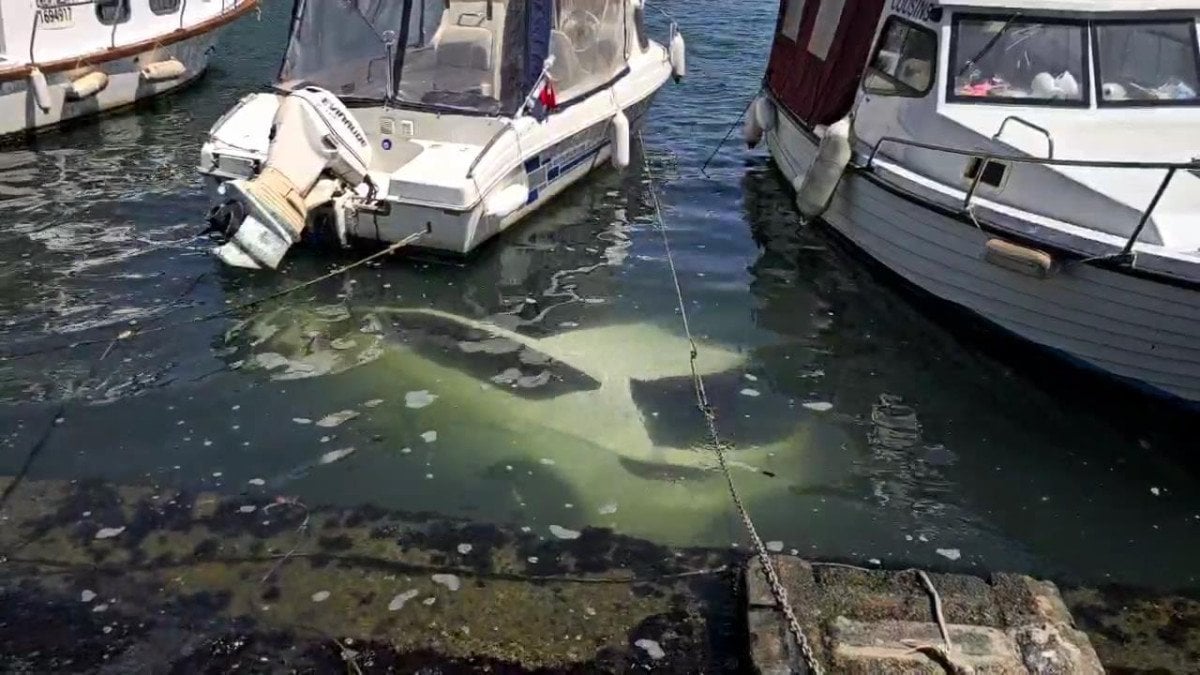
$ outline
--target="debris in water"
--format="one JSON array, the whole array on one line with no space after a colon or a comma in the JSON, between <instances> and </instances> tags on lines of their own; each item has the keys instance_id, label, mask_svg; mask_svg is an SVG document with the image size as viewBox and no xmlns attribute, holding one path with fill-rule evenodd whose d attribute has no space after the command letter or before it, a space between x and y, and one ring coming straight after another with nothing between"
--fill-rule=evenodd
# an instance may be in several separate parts
<instances>
[{"instance_id":1,"label":"debris in water","mask_svg":"<svg viewBox=\"0 0 1200 675\"><path fill-rule=\"evenodd\" d=\"M1160 496L1161 492L1161 489L1157 487L1152 487L1151 486L1150 491L1153 496Z\"/></svg>"},{"instance_id":2,"label":"debris in water","mask_svg":"<svg viewBox=\"0 0 1200 675\"><path fill-rule=\"evenodd\" d=\"M248 481L248 484L256 486L265 486L265 480L261 478L253 478Z\"/></svg>"},{"instance_id":3,"label":"debris in water","mask_svg":"<svg viewBox=\"0 0 1200 675\"><path fill-rule=\"evenodd\" d=\"M457 551L462 555L466 555L470 553L473 549L472 545L468 543L462 543L457 546Z\"/></svg>"},{"instance_id":4,"label":"debris in water","mask_svg":"<svg viewBox=\"0 0 1200 675\"><path fill-rule=\"evenodd\" d=\"M749 373L745 373L744 376L745 379L751 382L756 382L758 379L758 377L754 375Z\"/></svg>"},{"instance_id":5,"label":"debris in water","mask_svg":"<svg viewBox=\"0 0 1200 675\"><path fill-rule=\"evenodd\" d=\"M420 409L428 406L435 402L438 397L425 389L406 393L405 398L406 407L413 409Z\"/></svg>"},{"instance_id":6,"label":"debris in water","mask_svg":"<svg viewBox=\"0 0 1200 675\"><path fill-rule=\"evenodd\" d=\"M434 574L431 578L436 583L444 586L453 592L459 590L461 586L461 582L458 576L451 574Z\"/></svg>"},{"instance_id":7,"label":"debris in water","mask_svg":"<svg viewBox=\"0 0 1200 675\"><path fill-rule=\"evenodd\" d=\"M356 449L353 447L348 447L342 449L331 451L324 454L320 459L320 464L329 464L340 460L354 453Z\"/></svg>"},{"instance_id":8,"label":"debris in water","mask_svg":"<svg viewBox=\"0 0 1200 675\"><path fill-rule=\"evenodd\" d=\"M961 554L960 550L955 548L956 549L937 549L936 552L940 555L952 561L955 561L961 558Z\"/></svg>"},{"instance_id":9,"label":"debris in water","mask_svg":"<svg viewBox=\"0 0 1200 675\"><path fill-rule=\"evenodd\" d=\"M784 542L776 540L772 541L766 542L766 547L768 551L775 553L782 552L784 548Z\"/></svg>"},{"instance_id":10,"label":"debris in water","mask_svg":"<svg viewBox=\"0 0 1200 675\"><path fill-rule=\"evenodd\" d=\"M427 480L431 480L434 478L434 474L432 473L428 473L424 476Z\"/></svg>"},{"instance_id":11,"label":"debris in water","mask_svg":"<svg viewBox=\"0 0 1200 675\"><path fill-rule=\"evenodd\" d=\"M555 461L551 459L546 458L542 458L538 461L544 465L551 466L555 465Z\"/></svg>"},{"instance_id":12,"label":"debris in water","mask_svg":"<svg viewBox=\"0 0 1200 675\"><path fill-rule=\"evenodd\" d=\"M108 603L103 603L95 606L92 611L95 613L102 613L106 611L109 607Z\"/></svg>"},{"instance_id":13,"label":"debris in water","mask_svg":"<svg viewBox=\"0 0 1200 675\"><path fill-rule=\"evenodd\" d=\"M220 478L223 476L223 472L217 471L218 472L214 472L211 474L213 478Z\"/></svg>"},{"instance_id":14,"label":"debris in water","mask_svg":"<svg viewBox=\"0 0 1200 675\"><path fill-rule=\"evenodd\" d=\"M96 533L95 538L99 540L112 538L121 534L126 528L122 525L121 527L109 528L110 527L102 528Z\"/></svg>"},{"instance_id":15,"label":"debris in water","mask_svg":"<svg viewBox=\"0 0 1200 675\"><path fill-rule=\"evenodd\" d=\"M760 396L760 392L754 389L750 388L745 388L740 391L741 395L749 397L756 397Z\"/></svg>"},{"instance_id":16,"label":"debris in water","mask_svg":"<svg viewBox=\"0 0 1200 675\"><path fill-rule=\"evenodd\" d=\"M393 612L402 609L407 602L418 597L420 593L419 590L414 589L398 594L388 603L388 610Z\"/></svg>"},{"instance_id":17,"label":"debris in water","mask_svg":"<svg viewBox=\"0 0 1200 675\"><path fill-rule=\"evenodd\" d=\"M877 566L881 566L882 565L882 561L880 559L876 558L872 558L868 560L869 564Z\"/></svg>"},{"instance_id":18,"label":"debris in water","mask_svg":"<svg viewBox=\"0 0 1200 675\"><path fill-rule=\"evenodd\" d=\"M421 438L427 443L433 443L437 441L438 437L437 431L430 430L421 434Z\"/></svg>"},{"instance_id":19,"label":"debris in water","mask_svg":"<svg viewBox=\"0 0 1200 675\"><path fill-rule=\"evenodd\" d=\"M570 540L578 539L581 535L580 531L576 531L565 528L558 525L550 525L549 529L552 534L559 539Z\"/></svg>"},{"instance_id":20,"label":"debris in water","mask_svg":"<svg viewBox=\"0 0 1200 675\"><path fill-rule=\"evenodd\" d=\"M80 600L84 603L90 603L97 597L97 593L89 589L86 589L81 592Z\"/></svg>"},{"instance_id":21,"label":"debris in water","mask_svg":"<svg viewBox=\"0 0 1200 675\"><path fill-rule=\"evenodd\" d=\"M375 408L384 403L384 399L374 399L364 402L363 406L367 408Z\"/></svg>"},{"instance_id":22,"label":"debris in water","mask_svg":"<svg viewBox=\"0 0 1200 675\"><path fill-rule=\"evenodd\" d=\"M352 410L345 410L328 415L316 422L317 426L328 428L333 428L342 424L359 416L360 413Z\"/></svg>"},{"instance_id":23,"label":"debris in water","mask_svg":"<svg viewBox=\"0 0 1200 675\"><path fill-rule=\"evenodd\" d=\"M432 606L436 601L436 597L431 596L422 601L424 605L428 606Z\"/></svg>"},{"instance_id":24,"label":"debris in water","mask_svg":"<svg viewBox=\"0 0 1200 675\"><path fill-rule=\"evenodd\" d=\"M602 515L610 515L616 513L618 510L618 504L615 502L611 502L603 505L599 507L598 512Z\"/></svg>"},{"instance_id":25,"label":"debris in water","mask_svg":"<svg viewBox=\"0 0 1200 675\"><path fill-rule=\"evenodd\" d=\"M324 590L314 593L311 597L312 601L318 603L326 601L331 595L330 591Z\"/></svg>"},{"instance_id":26,"label":"debris in water","mask_svg":"<svg viewBox=\"0 0 1200 675\"><path fill-rule=\"evenodd\" d=\"M536 564L539 562L539 558L536 556L531 556L527 558L527 562L531 564Z\"/></svg>"},{"instance_id":27,"label":"debris in water","mask_svg":"<svg viewBox=\"0 0 1200 675\"><path fill-rule=\"evenodd\" d=\"M298 424L305 425L311 424L313 420L306 418L293 418L293 422Z\"/></svg>"},{"instance_id":28,"label":"debris in water","mask_svg":"<svg viewBox=\"0 0 1200 675\"><path fill-rule=\"evenodd\" d=\"M665 657L665 652L657 641L648 639L639 639L634 644L645 651L652 660L659 660Z\"/></svg>"},{"instance_id":29,"label":"debris in water","mask_svg":"<svg viewBox=\"0 0 1200 675\"><path fill-rule=\"evenodd\" d=\"M400 450L401 455L402 454L410 454L412 451L412 449L408 447L405 447Z\"/></svg>"},{"instance_id":30,"label":"debris in water","mask_svg":"<svg viewBox=\"0 0 1200 675\"><path fill-rule=\"evenodd\" d=\"M830 410L833 408L833 404L829 402L808 402L801 405L807 409L819 412L825 412Z\"/></svg>"},{"instance_id":31,"label":"debris in water","mask_svg":"<svg viewBox=\"0 0 1200 675\"><path fill-rule=\"evenodd\" d=\"M239 508L239 512L245 514L254 513L257 509L257 507L253 505L244 505Z\"/></svg>"}]
</instances>

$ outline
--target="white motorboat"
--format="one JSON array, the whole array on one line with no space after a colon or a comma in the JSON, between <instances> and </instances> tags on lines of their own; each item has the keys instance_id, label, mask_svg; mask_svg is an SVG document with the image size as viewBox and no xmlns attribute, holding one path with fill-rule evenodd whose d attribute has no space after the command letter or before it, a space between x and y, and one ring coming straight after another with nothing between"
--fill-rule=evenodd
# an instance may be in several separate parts
<instances>
[{"instance_id":1,"label":"white motorboat","mask_svg":"<svg viewBox=\"0 0 1200 675\"><path fill-rule=\"evenodd\" d=\"M260 0L31 0L0 3L0 138L125 106L185 85L205 71L220 29L256 8Z\"/></svg>"},{"instance_id":2,"label":"white motorboat","mask_svg":"<svg viewBox=\"0 0 1200 675\"><path fill-rule=\"evenodd\" d=\"M353 238L466 253L535 210L597 166L610 161L620 168L629 163L631 140L654 96L667 80L684 76L684 42L673 23L668 48L647 38L643 0L357 0L350 2L296 1L291 38L275 92L250 94L215 124L202 150L200 168L218 203L209 219L227 239L215 252L229 265L275 268L291 245L306 236L334 238L344 245Z\"/></svg>"},{"instance_id":3,"label":"white motorboat","mask_svg":"<svg viewBox=\"0 0 1200 675\"><path fill-rule=\"evenodd\" d=\"M1200 403L1200 167L1200 100L1199 3L1194 0L923 0L901 1L782 0L765 86L747 118L746 139L752 145L765 137L777 167L792 184L802 216L819 220L910 285L1073 362L1191 407Z\"/></svg>"}]
</instances>

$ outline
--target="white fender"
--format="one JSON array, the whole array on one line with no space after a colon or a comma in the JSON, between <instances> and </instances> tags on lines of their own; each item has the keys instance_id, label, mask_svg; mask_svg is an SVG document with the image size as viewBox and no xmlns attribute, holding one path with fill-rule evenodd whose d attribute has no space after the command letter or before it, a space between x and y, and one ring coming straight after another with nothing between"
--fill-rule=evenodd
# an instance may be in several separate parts
<instances>
[{"instance_id":1,"label":"white fender","mask_svg":"<svg viewBox=\"0 0 1200 675\"><path fill-rule=\"evenodd\" d=\"M851 157L851 146L850 142L851 126L849 118L843 118L826 129L821 141L814 161L802 178L798 177L793 185L796 190L797 207L806 218L814 218L824 212Z\"/></svg>"},{"instance_id":2,"label":"white fender","mask_svg":"<svg viewBox=\"0 0 1200 675\"><path fill-rule=\"evenodd\" d=\"M630 163L630 152L631 140L630 123L625 113L620 111L612 119L612 164L619 169L625 169Z\"/></svg>"},{"instance_id":3,"label":"white fender","mask_svg":"<svg viewBox=\"0 0 1200 675\"><path fill-rule=\"evenodd\" d=\"M748 148L753 148L757 146L762 139L764 131L757 118L756 112L753 108L757 108L756 101L747 115L745 115L743 131L743 137Z\"/></svg>"},{"instance_id":4,"label":"white fender","mask_svg":"<svg viewBox=\"0 0 1200 675\"><path fill-rule=\"evenodd\" d=\"M772 132L776 126L777 110L774 104L767 95L761 95L755 100L753 113L759 127L765 132Z\"/></svg>"},{"instance_id":5,"label":"white fender","mask_svg":"<svg viewBox=\"0 0 1200 675\"><path fill-rule=\"evenodd\" d=\"M686 47L684 39L681 33L676 30L671 38L669 48L669 54L672 67L673 76L676 83L680 82L686 75Z\"/></svg>"},{"instance_id":6,"label":"white fender","mask_svg":"<svg viewBox=\"0 0 1200 675\"><path fill-rule=\"evenodd\" d=\"M519 210L528 203L529 191L524 184L517 183L510 185L488 197L485 201L485 214L490 217L505 218Z\"/></svg>"},{"instance_id":7,"label":"white fender","mask_svg":"<svg viewBox=\"0 0 1200 675\"><path fill-rule=\"evenodd\" d=\"M187 67L181 62L173 58L162 61L151 63L144 66L141 70L141 75L143 79L152 82L157 82L177 79L183 76L187 71Z\"/></svg>"},{"instance_id":8,"label":"white fender","mask_svg":"<svg viewBox=\"0 0 1200 675\"><path fill-rule=\"evenodd\" d=\"M67 98L70 100L78 101L95 95L106 88L109 80L108 76L102 71L95 71L78 78L72 81L67 91Z\"/></svg>"},{"instance_id":9,"label":"white fender","mask_svg":"<svg viewBox=\"0 0 1200 675\"><path fill-rule=\"evenodd\" d=\"M33 93L36 105L44 112L49 112L52 106L52 100L48 84L45 76L39 68L35 67L30 69L29 78L29 85Z\"/></svg>"}]
</instances>

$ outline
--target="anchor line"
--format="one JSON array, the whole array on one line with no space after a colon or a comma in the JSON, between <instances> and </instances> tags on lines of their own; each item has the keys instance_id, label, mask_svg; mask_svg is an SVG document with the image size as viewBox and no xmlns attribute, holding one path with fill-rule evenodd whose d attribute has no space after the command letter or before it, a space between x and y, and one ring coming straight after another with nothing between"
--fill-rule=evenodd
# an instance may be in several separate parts
<instances>
[{"instance_id":1,"label":"anchor line","mask_svg":"<svg viewBox=\"0 0 1200 675\"><path fill-rule=\"evenodd\" d=\"M691 330L684 297L668 236L660 198L655 187L655 177L645 150L644 137L639 129L638 140L642 147L644 169L646 173L648 189L655 212L657 228L661 236L686 338L690 347L689 363L698 407L705 419L710 444L726 481L731 498L742 523L751 540L771 592L786 621L788 629L799 648L809 671L815 675L823 675L823 669L816 659L810 643L792 609L785 589L780 581L771 558L737 489L725 453L727 446L720 438L715 410L708 399L703 378L700 374L697 362L699 351Z\"/></svg>"}]
</instances>

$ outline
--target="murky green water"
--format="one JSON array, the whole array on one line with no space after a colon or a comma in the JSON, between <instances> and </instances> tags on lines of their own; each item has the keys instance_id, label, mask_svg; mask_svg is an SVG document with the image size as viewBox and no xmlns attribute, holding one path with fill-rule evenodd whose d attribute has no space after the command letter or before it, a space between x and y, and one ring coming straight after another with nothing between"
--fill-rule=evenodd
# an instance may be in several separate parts
<instances>
[{"instance_id":1,"label":"murky green water","mask_svg":"<svg viewBox=\"0 0 1200 675\"><path fill-rule=\"evenodd\" d=\"M287 3L270 2L260 23L245 21L226 34L212 73L184 94L0 152L0 333L6 358L0 362L0 473L50 479L102 478L106 481L241 492L253 481L311 504L373 505L526 527L549 538L593 525L671 545L747 545L712 457L696 446L704 434L693 400L684 337L643 171L601 171L525 224L464 261L409 255L345 275L232 318L182 323L320 274L356 255L300 252L279 276L224 269L194 240L207 206L194 170L201 139L211 123L242 95L270 81L283 44ZM735 477L766 539L805 555L975 570L1018 570L1067 579L1184 588L1199 584L1200 486L1195 468L1195 420L1161 419L1126 401L1078 391L1072 373L1003 366L997 354L931 320L817 230L802 229L765 155L728 144L704 179L695 172L757 87L776 2L660 3L679 17L690 44L690 81L662 92L646 132L647 156L659 175L682 284L722 430L734 443ZM166 326L129 340L108 344L120 331ZM344 410L357 415L343 422L325 418Z\"/></svg>"}]
</instances>

